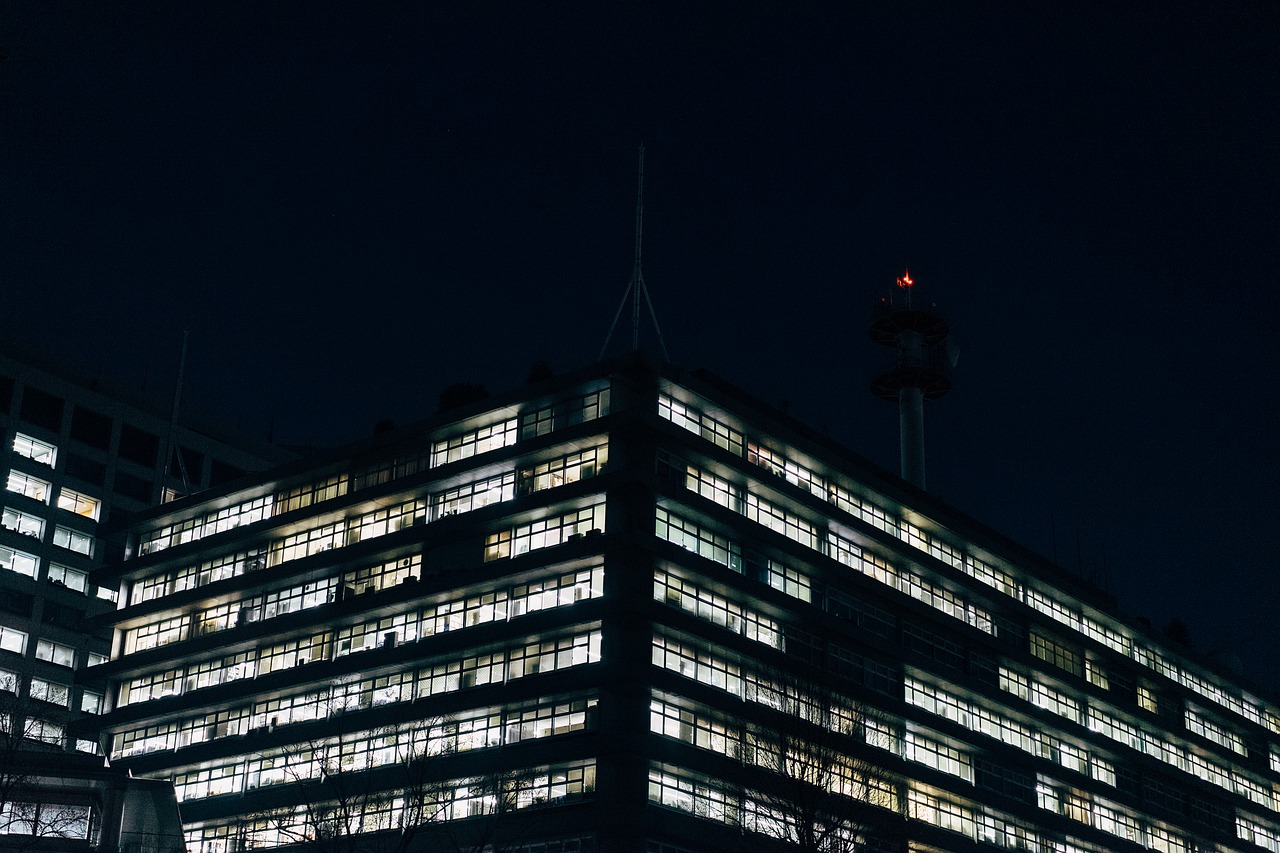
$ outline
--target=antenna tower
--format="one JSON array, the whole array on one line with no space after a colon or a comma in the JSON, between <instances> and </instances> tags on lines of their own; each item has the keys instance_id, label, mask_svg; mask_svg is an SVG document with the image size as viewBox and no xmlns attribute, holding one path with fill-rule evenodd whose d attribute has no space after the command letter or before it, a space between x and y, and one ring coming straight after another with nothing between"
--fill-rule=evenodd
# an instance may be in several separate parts
<instances>
[{"instance_id":1,"label":"antenna tower","mask_svg":"<svg viewBox=\"0 0 1280 853\"><path fill-rule=\"evenodd\" d=\"M911 302L914 283L907 270L896 282L901 298L896 305L892 296L879 298L875 305L875 315L869 330L872 341L896 350L896 365L872 380L871 389L876 396L899 404L901 476L921 489L925 489L925 462L923 408L924 401L938 399L951 389L950 368L952 360L948 354L949 323L931 306L916 309Z\"/></svg>"},{"instance_id":2,"label":"antenna tower","mask_svg":"<svg viewBox=\"0 0 1280 853\"><path fill-rule=\"evenodd\" d=\"M634 261L633 273L612 322L599 356L602 361L618 321L627 302L628 296L632 298L632 351L639 350L640 307L642 294L652 320L664 361L669 359L665 344L642 272L643 196L644 170L644 147L642 143L638 146L638 169Z\"/></svg>"}]
</instances>

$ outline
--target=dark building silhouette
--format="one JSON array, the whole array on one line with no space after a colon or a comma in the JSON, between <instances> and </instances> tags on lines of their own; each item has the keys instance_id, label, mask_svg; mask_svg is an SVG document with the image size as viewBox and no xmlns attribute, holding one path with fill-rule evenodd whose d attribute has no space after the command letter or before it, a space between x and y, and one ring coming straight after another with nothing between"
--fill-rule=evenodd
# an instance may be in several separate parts
<instances>
[{"instance_id":1,"label":"dark building silhouette","mask_svg":"<svg viewBox=\"0 0 1280 853\"><path fill-rule=\"evenodd\" d=\"M1146 630L1118 619L1106 595L721 380L632 357L445 411L433 420L154 510L124 530L125 559L93 579L119 588L111 660L88 668L84 678L107 697L101 739L115 766L175 783L191 851L227 853L361 833L366 850L710 851L795 849L817 827L823 850L1280 851L1280 709L1274 699L1205 666Z\"/></svg>"},{"instance_id":2,"label":"dark building silhouette","mask_svg":"<svg viewBox=\"0 0 1280 853\"><path fill-rule=\"evenodd\" d=\"M116 587L93 584L89 575L110 555L98 529L180 494L189 494L277 464L295 456L269 446L172 421L170 410L24 355L0 352L0 575L0 849L13 849L19 835L54 837L83 848L112 849L125 816L117 809L137 798L98 795L131 785L122 772L104 770L96 736L75 736L73 721L102 711L102 691L77 685L74 671L108 658L111 632L98 617L115 609Z\"/></svg>"}]
</instances>

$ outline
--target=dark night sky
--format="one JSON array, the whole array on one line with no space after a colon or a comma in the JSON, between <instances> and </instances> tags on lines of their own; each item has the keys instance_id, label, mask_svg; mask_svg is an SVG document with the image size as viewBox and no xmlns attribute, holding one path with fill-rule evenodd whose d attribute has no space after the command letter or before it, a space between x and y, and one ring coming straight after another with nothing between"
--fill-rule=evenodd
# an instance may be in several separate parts
<instances>
[{"instance_id":1,"label":"dark night sky","mask_svg":"<svg viewBox=\"0 0 1280 853\"><path fill-rule=\"evenodd\" d=\"M1126 610L1160 625L1182 617L1199 649L1236 651L1254 680L1280 686L1274 480L1280 472L1276 270L1280 268L1280 7L1271 1L1019 3L1015 2L679 3L378 3L84 3L8 0L0 15L0 313L6 338L165 396L172 387L184 328L191 331L185 410L287 442L329 443L365 436L377 419L411 420L432 413L441 387L467 379L498 391L518 385L537 358L565 370L594 361L631 272L636 142L647 144L645 274L673 362L709 368L896 471L896 408L869 397L867 381L886 356L866 339L870 297L888 290L904 265L950 318L961 350L954 392L927 411L930 489L980 520L1081 573L1101 573Z\"/></svg>"}]
</instances>

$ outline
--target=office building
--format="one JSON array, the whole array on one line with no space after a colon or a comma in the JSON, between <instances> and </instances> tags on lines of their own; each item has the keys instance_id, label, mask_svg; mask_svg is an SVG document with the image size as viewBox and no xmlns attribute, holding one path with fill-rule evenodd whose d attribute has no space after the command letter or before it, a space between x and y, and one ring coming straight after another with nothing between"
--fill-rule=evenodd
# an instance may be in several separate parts
<instances>
[{"instance_id":1,"label":"office building","mask_svg":"<svg viewBox=\"0 0 1280 853\"><path fill-rule=\"evenodd\" d=\"M1141 627L1120 621L1108 597L937 500L717 379L632 357L547 381L342 450L153 510L124 531L125 559L94 579L119 586L111 657L83 674L107 698L100 736L115 765L175 783L191 852L216 853L325 842L357 833L365 850L650 851L813 850L1280 851L1280 710L1275 699L1178 652Z\"/></svg>"},{"instance_id":2,"label":"office building","mask_svg":"<svg viewBox=\"0 0 1280 853\"><path fill-rule=\"evenodd\" d=\"M17 355L0 354L0 473L5 489L0 495L0 735L0 835L20 835L37 823L12 817L40 806L38 789L48 788L51 751L98 753L97 738L71 736L69 722L83 714L97 714L102 708L102 693L75 685L74 669L107 659L111 632L93 619L115 608L115 589L92 584L89 574L110 555L98 535L100 525L149 508L166 498L203 489L294 458L293 454L239 438L228 438L182 425L171 428L170 413L158 414L143 402ZM58 777L66 784L85 767L82 782L97 791L111 774L102 770L103 757L80 761L71 756L60 760ZM73 832L91 825L77 820L67 824ZM103 826L97 813L93 827Z\"/></svg>"}]
</instances>

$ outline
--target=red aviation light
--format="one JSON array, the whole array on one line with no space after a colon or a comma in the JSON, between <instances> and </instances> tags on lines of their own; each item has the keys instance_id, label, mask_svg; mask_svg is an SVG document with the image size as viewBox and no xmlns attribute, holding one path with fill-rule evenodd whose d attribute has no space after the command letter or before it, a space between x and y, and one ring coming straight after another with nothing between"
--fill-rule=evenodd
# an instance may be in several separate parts
<instances>
[{"instance_id":1,"label":"red aviation light","mask_svg":"<svg viewBox=\"0 0 1280 853\"><path fill-rule=\"evenodd\" d=\"M914 283L913 279L909 276L909 269L904 269L904 276L896 279L897 286L901 288L911 288Z\"/></svg>"}]
</instances>

